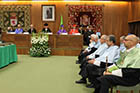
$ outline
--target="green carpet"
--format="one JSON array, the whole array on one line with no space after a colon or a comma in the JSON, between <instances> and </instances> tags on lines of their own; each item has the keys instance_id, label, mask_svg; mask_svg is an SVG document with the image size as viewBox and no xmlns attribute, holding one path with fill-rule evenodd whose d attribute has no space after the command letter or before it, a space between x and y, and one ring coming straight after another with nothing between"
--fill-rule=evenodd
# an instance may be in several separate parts
<instances>
[{"instance_id":1,"label":"green carpet","mask_svg":"<svg viewBox=\"0 0 140 93\"><path fill-rule=\"evenodd\" d=\"M75 64L75 60L78 58L74 56L59 56L41 57L31 57L27 55L18 55L18 62L16 63L11 64L4 68L0 69L0 93L93 93L93 90L95 89L89 89L84 86L86 85L80 84L75 84L75 81L80 79L81 78L78 74L79 70L79 65ZM123 93L129 93L131 92L122 91L120 92ZM139 92L135 92L133 93L137 93Z\"/></svg>"},{"instance_id":2,"label":"green carpet","mask_svg":"<svg viewBox=\"0 0 140 93\"><path fill-rule=\"evenodd\" d=\"M77 57L71 56L58 56L42 57L38 58L34 57L31 57L27 55L19 55L18 58L18 63L11 64L8 66L4 68L0 69L0 92L3 93L92 93L93 91L93 89L89 89L84 86L86 85L76 84L75 85L75 81L81 78L80 77L78 74L79 70L79 66L75 64L75 59L76 61Z\"/></svg>"}]
</instances>

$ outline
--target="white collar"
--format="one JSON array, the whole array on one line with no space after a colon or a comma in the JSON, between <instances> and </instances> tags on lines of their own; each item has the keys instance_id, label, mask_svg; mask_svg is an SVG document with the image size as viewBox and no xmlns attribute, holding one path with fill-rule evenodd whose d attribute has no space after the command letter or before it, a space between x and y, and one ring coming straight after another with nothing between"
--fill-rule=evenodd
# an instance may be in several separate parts
<instances>
[{"instance_id":1,"label":"white collar","mask_svg":"<svg viewBox=\"0 0 140 93\"><path fill-rule=\"evenodd\" d=\"M134 45L132 48L125 50L128 52L129 52L136 47Z\"/></svg>"}]
</instances>

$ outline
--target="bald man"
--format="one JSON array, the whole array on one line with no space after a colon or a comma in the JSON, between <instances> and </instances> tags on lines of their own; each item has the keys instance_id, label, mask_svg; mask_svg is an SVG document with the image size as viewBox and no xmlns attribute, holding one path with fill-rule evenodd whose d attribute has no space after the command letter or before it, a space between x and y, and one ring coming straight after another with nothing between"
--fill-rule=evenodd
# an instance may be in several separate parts
<instances>
[{"instance_id":1,"label":"bald man","mask_svg":"<svg viewBox=\"0 0 140 93\"><path fill-rule=\"evenodd\" d=\"M111 66L108 67L107 71L105 71L101 77L97 78L95 82L94 83L95 90L94 93L109 93L109 90L110 86L122 85L123 86L133 86L139 83L140 81L140 49L135 47L137 46L136 45L138 41L137 37L134 35L129 35L127 36L126 36L124 40L124 44L126 48L126 50L121 56L117 62Z\"/></svg>"}]
</instances>

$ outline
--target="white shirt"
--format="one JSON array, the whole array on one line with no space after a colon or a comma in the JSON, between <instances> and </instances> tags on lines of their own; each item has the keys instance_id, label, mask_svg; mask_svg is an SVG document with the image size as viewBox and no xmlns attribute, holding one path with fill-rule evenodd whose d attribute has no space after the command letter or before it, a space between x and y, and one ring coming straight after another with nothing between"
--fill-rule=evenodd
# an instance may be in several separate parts
<instances>
[{"instance_id":1,"label":"white shirt","mask_svg":"<svg viewBox=\"0 0 140 93\"><path fill-rule=\"evenodd\" d=\"M136 46L138 48L140 48L140 44L138 42Z\"/></svg>"},{"instance_id":2,"label":"white shirt","mask_svg":"<svg viewBox=\"0 0 140 93\"><path fill-rule=\"evenodd\" d=\"M111 46L107 49L105 51L103 54L104 55L99 56L101 57L96 58L94 64L98 66L100 66L101 61L102 62L106 62L106 57L108 57L108 63L113 63L117 61L120 56L120 54L119 56L120 52L118 46L114 45L115 46Z\"/></svg>"},{"instance_id":3,"label":"white shirt","mask_svg":"<svg viewBox=\"0 0 140 93\"><path fill-rule=\"evenodd\" d=\"M99 39L97 42L94 42L94 41L90 43L88 47L86 49L89 53L93 47L98 48L101 44Z\"/></svg>"},{"instance_id":4,"label":"white shirt","mask_svg":"<svg viewBox=\"0 0 140 93\"><path fill-rule=\"evenodd\" d=\"M120 77L124 76L122 74L122 69L119 69L112 71L112 75L119 76ZM135 49L135 46L131 48L126 50L128 52L132 50L134 47ZM113 66L117 66L114 64L108 67L109 68Z\"/></svg>"},{"instance_id":5,"label":"white shirt","mask_svg":"<svg viewBox=\"0 0 140 93\"><path fill-rule=\"evenodd\" d=\"M95 55L97 55L101 56L105 51L108 47L106 43L102 43L104 44L101 44L97 50L93 53L88 56L90 59L94 59L95 57Z\"/></svg>"},{"instance_id":6,"label":"white shirt","mask_svg":"<svg viewBox=\"0 0 140 93\"><path fill-rule=\"evenodd\" d=\"M124 43L121 43L119 48L121 52L124 52L126 50L126 46L125 48Z\"/></svg>"}]
</instances>

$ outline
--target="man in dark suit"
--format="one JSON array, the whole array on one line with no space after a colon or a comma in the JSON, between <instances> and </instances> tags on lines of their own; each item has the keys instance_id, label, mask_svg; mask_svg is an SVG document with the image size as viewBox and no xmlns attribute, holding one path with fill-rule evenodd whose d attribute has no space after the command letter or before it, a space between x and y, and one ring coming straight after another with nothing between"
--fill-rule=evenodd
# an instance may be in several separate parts
<instances>
[{"instance_id":1,"label":"man in dark suit","mask_svg":"<svg viewBox=\"0 0 140 93\"><path fill-rule=\"evenodd\" d=\"M29 34L33 33L37 33L35 28L34 27L32 23L30 26L30 29L28 30Z\"/></svg>"},{"instance_id":2,"label":"man in dark suit","mask_svg":"<svg viewBox=\"0 0 140 93\"><path fill-rule=\"evenodd\" d=\"M90 38L91 34L95 34L95 31L94 33L93 29L91 25L86 27L88 28L86 29L83 37L86 44L87 45L91 44L90 43Z\"/></svg>"},{"instance_id":3,"label":"man in dark suit","mask_svg":"<svg viewBox=\"0 0 140 93\"><path fill-rule=\"evenodd\" d=\"M51 33L52 32L49 28L47 23L45 23L44 25L44 29L43 27L42 32L47 33Z\"/></svg>"}]
</instances>

